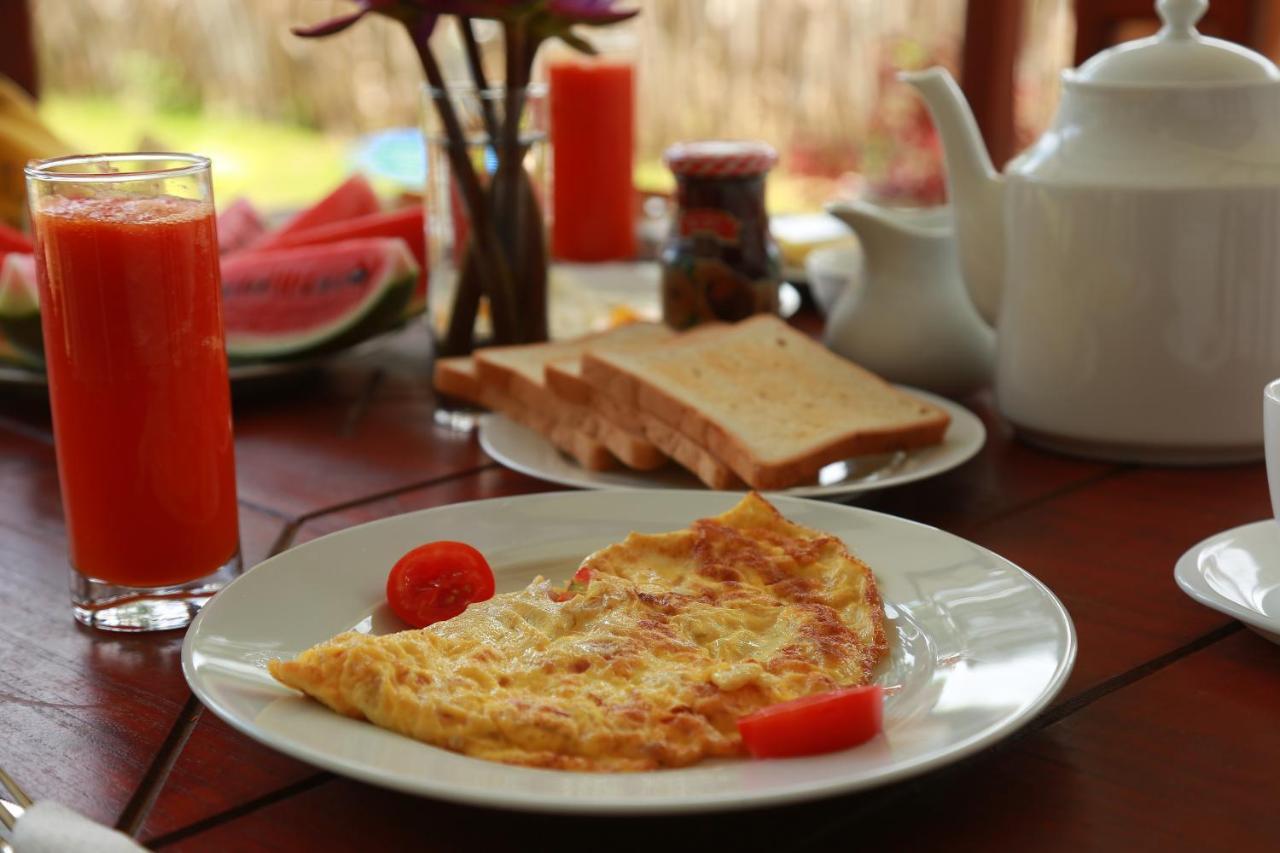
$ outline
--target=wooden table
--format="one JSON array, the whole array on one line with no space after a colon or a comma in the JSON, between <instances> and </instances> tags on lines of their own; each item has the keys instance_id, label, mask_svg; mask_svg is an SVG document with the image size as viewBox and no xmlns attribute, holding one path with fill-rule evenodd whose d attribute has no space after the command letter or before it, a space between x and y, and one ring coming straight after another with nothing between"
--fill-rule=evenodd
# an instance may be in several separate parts
<instances>
[{"instance_id":1,"label":"wooden table","mask_svg":"<svg viewBox=\"0 0 1280 853\"><path fill-rule=\"evenodd\" d=\"M965 401L987 424L989 441L979 457L947 475L866 498L862 505L932 524L975 541L1013 560L1048 584L1068 607L1079 633L1079 656L1069 682L1050 708L1015 737L947 769L872 792L786 808L699 817L632 819L535 816L458 806L383 791L291 760L236 733L193 700L180 672L181 633L141 636L99 634L73 623L68 603L64 533L47 407L41 397L3 391L0 406L0 761L35 797L56 799L101 821L129 827L150 846L166 850L390 849L463 850L665 850L693 841L705 849L849 849L854 843L888 849L1095 850L1274 850L1280 838L1280 648L1181 594L1171 577L1175 559L1201 538L1270 515L1262 464L1185 470L1101 464L1044 453L1017 441L984 394ZM494 464L470 438L433 427L426 337L420 330L285 386L238 389L235 407L243 553L248 564L325 533L383 516L459 501L554 488Z\"/></svg>"}]
</instances>

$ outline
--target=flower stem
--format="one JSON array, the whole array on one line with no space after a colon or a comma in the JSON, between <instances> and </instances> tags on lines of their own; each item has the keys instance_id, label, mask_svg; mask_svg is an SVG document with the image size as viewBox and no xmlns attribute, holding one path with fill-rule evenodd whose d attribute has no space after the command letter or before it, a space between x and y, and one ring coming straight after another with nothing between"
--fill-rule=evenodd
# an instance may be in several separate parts
<instances>
[{"instance_id":1,"label":"flower stem","mask_svg":"<svg viewBox=\"0 0 1280 853\"><path fill-rule=\"evenodd\" d=\"M520 338L517 316L516 292L508 259L498 239L479 179L467 155L466 136L450 101L441 70L429 45L413 40L430 85L441 93L441 97L433 99L448 139L447 151L453 176L457 182L472 226L471 231L476 251L468 253L472 258L491 301L495 335L499 341L518 342ZM463 276L459 277L459 286L463 285Z\"/></svg>"},{"instance_id":2,"label":"flower stem","mask_svg":"<svg viewBox=\"0 0 1280 853\"><path fill-rule=\"evenodd\" d=\"M520 141L520 124L523 113L527 74L523 73L525 34L521 26L509 22L504 24L505 63L507 75L501 134L494 142L498 147L498 166L494 179L496 187L495 204L498 234L514 259L519 216L516 176L523 171Z\"/></svg>"},{"instance_id":3,"label":"flower stem","mask_svg":"<svg viewBox=\"0 0 1280 853\"><path fill-rule=\"evenodd\" d=\"M533 62L539 42L526 25L517 21L504 24L504 38L507 79L498 171L496 177L498 230L517 268L521 284L518 295L518 308L523 340L530 342L545 340L547 336L545 237L538 203L523 167L526 146L521 138L521 124Z\"/></svg>"},{"instance_id":4,"label":"flower stem","mask_svg":"<svg viewBox=\"0 0 1280 853\"><path fill-rule=\"evenodd\" d=\"M463 261L459 267L457 281L446 334L441 350L444 355L468 355L474 348L475 323L477 318L482 288L474 256L475 242L469 242L463 249ZM476 92L487 135L490 140L497 140L500 126L493 103L485 94L489 88L471 18L459 16L457 20L471 76ZM492 189L486 193L485 204L492 205Z\"/></svg>"},{"instance_id":5,"label":"flower stem","mask_svg":"<svg viewBox=\"0 0 1280 853\"><path fill-rule=\"evenodd\" d=\"M478 44L473 27L471 18L459 16L457 20L462 38L466 57L472 80L478 94L483 95L489 88ZM481 96L479 100L486 130L490 140L497 140L499 135L499 124L493 104L488 98Z\"/></svg>"}]
</instances>

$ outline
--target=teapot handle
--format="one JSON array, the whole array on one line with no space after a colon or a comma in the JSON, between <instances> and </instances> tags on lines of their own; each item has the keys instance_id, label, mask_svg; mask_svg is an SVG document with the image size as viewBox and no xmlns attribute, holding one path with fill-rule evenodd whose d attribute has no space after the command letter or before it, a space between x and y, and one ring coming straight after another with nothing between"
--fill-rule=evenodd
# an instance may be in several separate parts
<instances>
[{"instance_id":1,"label":"teapot handle","mask_svg":"<svg viewBox=\"0 0 1280 853\"><path fill-rule=\"evenodd\" d=\"M1190 39L1198 35L1196 25L1208 10L1209 4L1208 0L1157 0L1156 9L1163 23L1160 35L1167 39Z\"/></svg>"}]
</instances>

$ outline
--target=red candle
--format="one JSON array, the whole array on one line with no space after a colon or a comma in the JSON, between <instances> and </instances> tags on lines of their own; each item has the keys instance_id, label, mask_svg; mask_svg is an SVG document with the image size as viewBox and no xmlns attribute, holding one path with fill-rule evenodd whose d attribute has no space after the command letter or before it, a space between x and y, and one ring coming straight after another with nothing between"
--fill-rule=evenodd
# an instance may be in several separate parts
<instances>
[{"instance_id":1,"label":"red candle","mask_svg":"<svg viewBox=\"0 0 1280 853\"><path fill-rule=\"evenodd\" d=\"M606 60L589 62L556 60L548 68L550 100L550 130L553 153L553 205L552 252L558 259L578 261L600 261L630 259L636 254L632 169L634 142L634 72L632 63Z\"/></svg>"}]
</instances>

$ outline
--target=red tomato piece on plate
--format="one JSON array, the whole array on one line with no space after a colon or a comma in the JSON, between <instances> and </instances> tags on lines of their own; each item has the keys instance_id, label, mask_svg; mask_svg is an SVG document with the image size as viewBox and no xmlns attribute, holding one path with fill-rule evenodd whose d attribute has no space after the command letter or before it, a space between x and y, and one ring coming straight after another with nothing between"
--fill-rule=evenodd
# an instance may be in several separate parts
<instances>
[{"instance_id":1,"label":"red tomato piece on plate","mask_svg":"<svg viewBox=\"0 0 1280 853\"><path fill-rule=\"evenodd\" d=\"M756 758L787 757L818 754L846 749L867 741L881 731L883 723L883 690L878 684L830 691L767 707L738 719L738 729L749 752Z\"/></svg>"},{"instance_id":2,"label":"red tomato piece on plate","mask_svg":"<svg viewBox=\"0 0 1280 853\"><path fill-rule=\"evenodd\" d=\"M476 549L464 543L451 541L435 541L415 548L403 556L392 569L387 579L386 596L393 611L405 622L415 627L421 627L456 616L469 604L490 599L495 591L494 575L484 556Z\"/></svg>"},{"instance_id":3,"label":"red tomato piece on plate","mask_svg":"<svg viewBox=\"0 0 1280 853\"><path fill-rule=\"evenodd\" d=\"M590 581L591 570L585 566L581 566L572 577L565 589L550 591L550 599L558 603L564 603L581 593L585 592Z\"/></svg>"}]
</instances>

